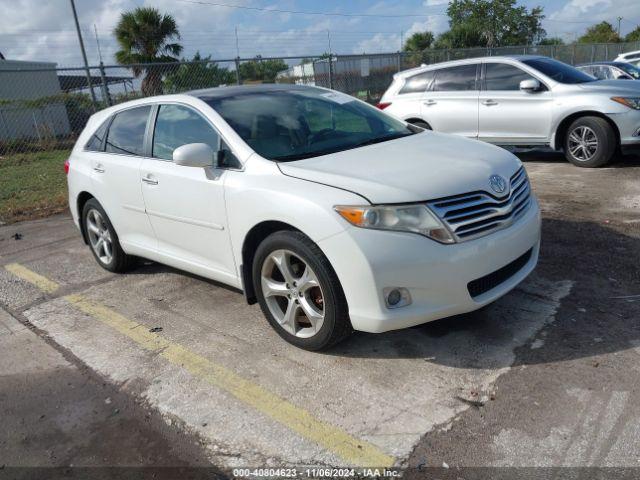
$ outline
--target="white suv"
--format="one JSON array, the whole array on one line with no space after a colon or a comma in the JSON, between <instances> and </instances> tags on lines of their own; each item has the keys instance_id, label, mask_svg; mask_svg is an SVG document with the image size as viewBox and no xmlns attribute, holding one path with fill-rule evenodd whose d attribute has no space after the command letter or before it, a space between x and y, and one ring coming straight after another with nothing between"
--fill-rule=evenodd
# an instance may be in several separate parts
<instances>
[{"instance_id":1,"label":"white suv","mask_svg":"<svg viewBox=\"0 0 640 480\"><path fill-rule=\"evenodd\" d=\"M546 57L532 56L476 58L421 67L396 74L391 85L382 98L379 107L401 119L429 129L466 136L501 145L534 146L549 146L554 149L564 150L566 158L579 167L597 167L607 164L620 147L624 150L640 147L640 82L601 81L564 63Z\"/></svg>"},{"instance_id":2,"label":"white suv","mask_svg":"<svg viewBox=\"0 0 640 480\"><path fill-rule=\"evenodd\" d=\"M247 87L227 87L133 101L94 114L81 135L67 163L70 211L100 266L119 273L133 266L135 256L150 259L242 289L249 303L258 302L271 325L285 340L309 350L331 346L352 331L383 332L477 309L510 291L533 270L539 254L540 212L519 159L504 150L472 140L425 131L398 120L350 96L315 87L264 85Z\"/></svg>"}]
</instances>

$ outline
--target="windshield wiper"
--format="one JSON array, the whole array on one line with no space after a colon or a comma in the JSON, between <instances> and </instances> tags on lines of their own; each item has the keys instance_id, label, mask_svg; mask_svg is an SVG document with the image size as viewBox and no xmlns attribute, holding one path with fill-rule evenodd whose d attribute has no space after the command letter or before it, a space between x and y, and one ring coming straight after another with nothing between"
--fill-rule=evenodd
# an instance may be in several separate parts
<instances>
[{"instance_id":1,"label":"windshield wiper","mask_svg":"<svg viewBox=\"0 0 640 480\"><path fill-rule=\"evenodd\" d=\"M400 138L407 136L412 135L412 133L395 133L397 134L389 135L384 137L380 137L372 138L356 144L350 148L356 148L374 144L392 140Z\"/></svg>"}]
</instances>

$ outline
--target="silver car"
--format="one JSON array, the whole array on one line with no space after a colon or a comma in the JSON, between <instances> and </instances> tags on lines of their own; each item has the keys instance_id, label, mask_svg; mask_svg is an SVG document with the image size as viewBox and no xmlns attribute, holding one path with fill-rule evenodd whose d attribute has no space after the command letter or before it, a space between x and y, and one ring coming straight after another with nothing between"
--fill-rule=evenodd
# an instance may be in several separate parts
<instances>
[{"instance_id":1,"label":"silver car","mask_svg":"<svg viewBox=\"0 0 640 480\"><path fill-rule=\"evenodd\" d=\"M398 73L377 106L406 121L428 129L461 135L501 145L528 146L548 146L557 150L564 150L566 158L574 164L583 167L598 167L609 163L617 151L640 147L640 82L601 81L566 64L543 56L506 56L477 58L424 66Z\"/></svg>"},{"instance_id":2,"label":"silver car","mask_svg":"<svg viewBox=\"0 0 640 480\"><path fill-rule=\"evenodd\" d=\"M593 63L578 65L576 68L600 80L640 80L640 68L625 62L595 62Z\"/></svg>"}]
</instances>

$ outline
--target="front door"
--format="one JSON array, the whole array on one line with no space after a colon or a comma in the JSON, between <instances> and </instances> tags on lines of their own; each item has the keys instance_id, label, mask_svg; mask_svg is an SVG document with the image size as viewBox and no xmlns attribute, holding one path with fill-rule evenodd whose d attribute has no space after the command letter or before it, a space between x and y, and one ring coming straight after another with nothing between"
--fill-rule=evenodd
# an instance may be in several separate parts
<instances>
[{"instance_id":1,"label":"front door","mask_svg":"<svg viewBox=\"0 0 640 480\"><path fill-rule=\"evenodd\" d=\"M467 137L476 138L478 134L478 103L479 89L477 79L477 64L469 64L435 70L435 78L430 89L424 93L422 104L422 116L430 125L436 131L461 135Z\"/></svg>"},{"instance_id":2,"label":"front door","mask_svg":"<svg viewBox=\"0 0 640 480\"><path fill-rule=\"evenodd\" d=\"M516 66L504 63L485 63L484 88L480 94L479 117L479 139L491 142L507 144L543 144L549 141L553 100L552 93L543 86L543 90L531 93L520 90L520 81L534 78Z\"/></svg>"},{"instance_id":3,"label":"front door","mask_svg":"<svg viewBox=\"0 0 640 480\"><path fill-rule=\"evenodd\" d=\"M158 243L158 252L163 262L222 281L233 283L237 277L227 225L224 191L225 170L220 169L180 166L172 162L173 151L180 146L192 143L206 143L216 152L220 147L220 137L210 123L191 107L177 104L164 104L159 107L153 130L151 158L144 158L140 170L140 178L147 215L154 229Z\"/></svg>"}]
</instances>

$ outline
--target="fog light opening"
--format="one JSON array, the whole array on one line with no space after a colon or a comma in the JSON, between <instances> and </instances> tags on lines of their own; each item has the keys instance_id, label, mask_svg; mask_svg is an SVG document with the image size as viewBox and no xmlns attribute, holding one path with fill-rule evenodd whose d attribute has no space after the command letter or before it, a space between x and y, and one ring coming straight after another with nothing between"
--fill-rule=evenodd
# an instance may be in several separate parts
<instances>
[{"instance_id":1,"label":"fog light opening","mask_svg":"<svg viewBox=\"0 0 640 480\"><path fill-rule=\"evenodd\" d=\"M386 306L391 309L402 307L411 304L411 297L409 292L406 288L398 287L388 287L383 290L384 297Z\"/></svg>"}]
</instances>

